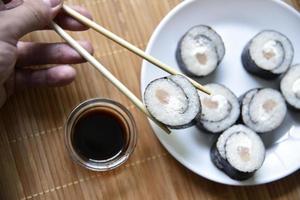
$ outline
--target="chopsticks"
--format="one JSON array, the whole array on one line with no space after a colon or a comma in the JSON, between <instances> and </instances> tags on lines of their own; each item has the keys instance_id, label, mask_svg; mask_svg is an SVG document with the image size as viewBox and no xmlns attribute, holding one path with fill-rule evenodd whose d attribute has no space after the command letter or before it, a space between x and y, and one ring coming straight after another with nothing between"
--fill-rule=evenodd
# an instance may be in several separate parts
<instances>
[{"instance_id":1,"label":"chopsticks","mask_svg":"<svg viewBox=\"0 0 300 200\"><path fill-rule=\"evenodd\" d=\"M186 77L196 88L205 93L209 95L211 94L206 88L197 82L183 74L179 72L165 64L150 55L146 54L145 52L128 42L122 38L111 32L98 24L97 23L82 15L78 12L68 6L64 4L63 7L64 11L71 16L82 23L91 28L115 42L132 52L137 55L141 57L165 71L171 74L176 75L181 75Z\"/></svg>"},{"instance_id":2,"label":"chopsticks","mask_svg":"<svg viewBox=\"0 0 300 200\"><path fill-rule=\"evenodd\" d=\"M167 133L170 134L171 132L166 126L161 123L151 116L144 104L123 84L106 69L101 63L86 50L66 32L59 26L56 23L52 22L52 27L57 33L59 35L71 46L84 58L102 74L106 78L120 90L124 95L128 97L135 106L139 109L154 122L163 130Z\"/></svg>"}]
</instances>

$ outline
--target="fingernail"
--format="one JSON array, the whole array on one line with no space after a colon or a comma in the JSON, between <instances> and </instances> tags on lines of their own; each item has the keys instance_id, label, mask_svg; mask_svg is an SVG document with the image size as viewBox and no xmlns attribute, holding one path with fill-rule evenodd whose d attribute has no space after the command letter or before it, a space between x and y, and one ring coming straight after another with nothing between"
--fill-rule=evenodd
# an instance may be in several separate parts
<instances>
[{"instance_id":1,"label":"fingernail","mask_svg":"<svg viewBox=\"0 0 300 200\"><path fill-rule=\"evenodd\" d=\"M53 8L57 6L61 3L61 0L43 0L46 4Z\"/></svg>"}]
</instances>

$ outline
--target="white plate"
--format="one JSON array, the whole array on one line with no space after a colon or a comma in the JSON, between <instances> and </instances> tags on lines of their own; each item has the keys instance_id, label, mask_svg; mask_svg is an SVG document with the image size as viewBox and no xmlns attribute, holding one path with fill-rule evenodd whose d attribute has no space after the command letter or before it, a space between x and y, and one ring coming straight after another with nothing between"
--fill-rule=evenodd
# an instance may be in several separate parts
<instances>
[{"instance_id":1,"label":"white plate","mask_svg":"<svg viewBox=\"0 0 300 200\"><path fill-rule=\"evenodd\" d=\"M147 53L178 69L175 57L175 52L177 43L185 32L194 25L203 24L211 26L220 34L224 41L226 49L226 54L221 64L215 72L210 77L198 80L202 83L213 82L221 83L232 89L237 96L252 88L265 86L274 88L278 87L278 82L261 80L250 75L243 69L240 59L241 53L244 46L255 34L264 29L273 29L283 33L292 41L295 51L294 63L300 62L300 16L297 11L280 1L266 0L195 0L182 2L166 16L159 25L152 36L147 49ZM255 185L270 182L285 177L300 168L300 115L289 111L289 113L284 123L276 132L262 136L267 148L267 153L265 161L261 169L258 170L253 178L242 182L233 180L215 167L210 159L209 153L212 142L215 138L208 134L203 133L194 127L175 131L170 135L165 134L154 124L150 122L153 129L157 137L170 154L186 167L196 173L210 180L225 184L234 185ZM167 75L166 73L144 61L143 65L141 79L141 88L143 93L148 83L154 79Z\"/></svg>"}]
</instances>

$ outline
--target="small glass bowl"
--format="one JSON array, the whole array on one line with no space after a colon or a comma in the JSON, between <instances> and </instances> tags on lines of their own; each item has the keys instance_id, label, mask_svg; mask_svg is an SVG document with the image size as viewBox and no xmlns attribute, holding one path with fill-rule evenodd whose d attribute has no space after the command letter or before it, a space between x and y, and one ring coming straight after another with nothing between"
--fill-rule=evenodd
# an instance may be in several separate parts
<instances>
[{"instance_id":1,"label":"small glass bowl","mask_svg":"<svg viewBox=\"0 0 300 200\"><path fill-rule=\"evenodd\" d=\"M119 103L112 100L106 99L95 98L83 102L76 107L70 114L67 120L65 127L65 143L69 153L71 157L75 162L88 169L95 171L106 171L111 170L121 165L128 160L129 157L132 153L136 145L137 140L136 125L134 120L131 114L124 106ZM73 136L74 128L78 120L86 113L98 109L105 109L110 111L119 116L122 120L126 128L126 139L124 147L121 152L111 158L104 160L94 160L86 158L79 154L74 147L72 140Z\"/></svg>"}]
</instances>

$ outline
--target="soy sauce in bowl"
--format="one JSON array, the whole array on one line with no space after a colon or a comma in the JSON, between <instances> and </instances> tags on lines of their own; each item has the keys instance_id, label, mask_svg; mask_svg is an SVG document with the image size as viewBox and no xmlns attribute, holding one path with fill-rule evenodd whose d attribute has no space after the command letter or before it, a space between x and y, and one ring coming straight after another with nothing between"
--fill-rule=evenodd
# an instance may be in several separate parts
<instances>
[{"instance_id":1,"label":"soy sauce in bowl","mask_svg":"<svg viewBox=\"0 0 300 200\"><path fill-rule=\"evenodd\" d=\"M122 105L114 101L106 99L91 99L80 104L72 111L67 121L65 132L65 138L66 146L73 160L84 167L96 171L105 171L113 169L121 165L129 158L135 147L137 138L136 133L136 126L133 118L130 112Z\"/></svg>"},{"instance_id":2,"label":"soy sauce in bowl","mask_svg":"<svg viewBox=\"0 0 300 200\"><path fill-rule=\"evenodd\" d=\"M93 160L97 161L102 160L108 160L113 158L122 152L122 150L126 144L126 126L124 120L121 119L121 117L110 111L106 109L96 109L88 112L83 115L76 123L74 129L73 138L72 142L75 149L82 157Z\"/></svg>"}]
</instances>

